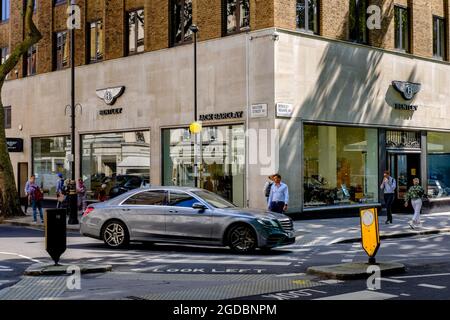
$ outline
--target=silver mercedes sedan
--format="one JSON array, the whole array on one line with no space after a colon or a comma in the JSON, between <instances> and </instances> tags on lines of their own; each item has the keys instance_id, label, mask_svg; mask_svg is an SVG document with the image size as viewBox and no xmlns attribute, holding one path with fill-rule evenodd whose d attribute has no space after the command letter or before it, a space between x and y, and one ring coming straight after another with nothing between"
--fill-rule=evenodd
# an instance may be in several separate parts
<instances>
[{"instance_id":1,"label":"silver mercedes sedan","mask_svg":"<svg viewBox=\"0 0 450 320\"><path fill-rule=\"evenodd\" d=\"M240 208L211 192L201 189L182 187L153 187L136 189L105 202L89 205L84 213L80 223L80 234L102 240L110 247L118 248L127 246L130 241L151 242L163 242L220 246L228 246L236 252L250 252L257 248L267 249L279 246L293 244L295 240L292 220L285 215L266 211Z\"/></svg>"}]
</instances>

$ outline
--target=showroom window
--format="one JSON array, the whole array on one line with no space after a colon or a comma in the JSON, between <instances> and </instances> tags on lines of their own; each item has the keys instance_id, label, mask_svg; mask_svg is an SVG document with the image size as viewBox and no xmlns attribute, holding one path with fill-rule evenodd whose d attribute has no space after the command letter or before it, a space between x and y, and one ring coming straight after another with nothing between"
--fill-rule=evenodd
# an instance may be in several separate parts
<instances>
[{"instance_id":1,"label":"showroom window","mask_svg":"<svg viewBox=\"0 0 450 320\"><path fill-rule=\"evenodd\" d=\"M428 153L427 157L428 169L428 188L427 192L430 198L439 198L450 197L450 133L446 133L428 132L427 142L427 149Z\"/></svg>"},{"instance_id":2,"label":"showroom window","mask_svg":"<svg viewBox=\"0 0 450 320\"><path fill-rule=\"evenodd\" d=\"M150 165L150 131L133 131L131 132L122 132L81 135L82 167L81 165L82 178L85 183L87 191L87 198L90 200L97 200L102 186L105 185L105 190L107 197L113 197L130 190L143 186L148 185L149 181Z\"/></svg>"},{"instance_id":3,"label":"showroom window","mask_svg":"<svg viewBox=\"0 0 450 320\"><path fill-rule=\"evenodd\" d=\"M243 125L228 125L226 126L205 127L202 131L202 163L200 169L200 183L202 188L211 191L240 206L244 205L245 150L245 134ZM162 133L163 157L163 184L167 186L194 186L194 142L187 127L177 129L164 129Z\"/></svg>"},{"instance_id":4,"label":"showroom window","mask_svg":"<svg viewBox=\"0 0 450 320\"><path fill-rule=\"evenodd\" d=\"M58 180L57 173L62 173L65 179L70 178L71 173L70 168L70 163L66 160L71 153L71 141L69 136L61 136L55 137L32 138L32 157L33 173L36 177L36 183L51 197L56 197L56 184Z\"/></svg>"},{"instance_id":5,"label":"showroom window","mask_svg":"<svg viewBox=\"0 0 450 320\"><path fill-rule=\"evenodd\" d=\"M378 202L378 134L376 129L368 129L364 128L304 125L304 207L336 206L374 203Z\"/></svg>"}]
</instances>

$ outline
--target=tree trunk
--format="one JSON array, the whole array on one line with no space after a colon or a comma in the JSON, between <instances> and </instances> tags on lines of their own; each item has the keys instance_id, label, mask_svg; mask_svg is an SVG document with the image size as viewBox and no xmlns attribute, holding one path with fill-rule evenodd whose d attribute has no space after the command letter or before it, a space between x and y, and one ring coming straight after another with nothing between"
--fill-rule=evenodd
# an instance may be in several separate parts
<instances>
[{"instance_id":1,"label":"tree trunk","mask_svg":"<svg viewBox=\"0 0 450 320\"><path fill-rule=\"evenodd\" d=\"M25 33L25 37L23 41L16 46L9 57L0 67L0 217L20 216L24 214L21 208L19 192L17 190L12 166L7 147L5 128L5 117L1 94L4 82L6 77L14 68L29 48L38 42L42 37L39 31L36 27L32 19L34 4L34 0L27 0L26 5L26 9L24 17Z\"/></svg>"}]
</instances>

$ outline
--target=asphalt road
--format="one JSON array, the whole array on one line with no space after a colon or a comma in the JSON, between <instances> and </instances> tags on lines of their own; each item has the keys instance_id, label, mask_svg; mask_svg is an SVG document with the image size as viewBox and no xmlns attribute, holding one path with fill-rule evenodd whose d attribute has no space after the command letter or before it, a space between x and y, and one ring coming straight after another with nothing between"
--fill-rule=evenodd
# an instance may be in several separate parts
<instances>
[{"instance_id":1,"label":"asphalt road","mask_svg":"<svg viewBox=\"0 0 450 320\"><path fill-rule=\"evenodd\" d=\"M226 248L218 248L160 244L132 244L129 249L111 250L100 241L80 236L76 233L69 233L67 247L61 261L65 264L96 263L113 264L113 272L100 275L83 275L81 279L81 290L61 290L56 299L176 299L181 296L192 300L214 297L221 299L302 300L327 298L332 299L450 299L450 235L446 234L400 239L384 240L377 256L378 261L400 262L406 265L407 273L382 279L376 290L368 290L367 280L347 281L326 281L305 274L307 267L368 260L359 243L324 246L305 246L300 243L266 252L256 252L250 255L236 255ZM2 289L13 286L23 278L22 273L31 263L51 261L44 248L44 232L28 227L17 227L0 225L0 300Z\"/></svg>"}]
</instances>

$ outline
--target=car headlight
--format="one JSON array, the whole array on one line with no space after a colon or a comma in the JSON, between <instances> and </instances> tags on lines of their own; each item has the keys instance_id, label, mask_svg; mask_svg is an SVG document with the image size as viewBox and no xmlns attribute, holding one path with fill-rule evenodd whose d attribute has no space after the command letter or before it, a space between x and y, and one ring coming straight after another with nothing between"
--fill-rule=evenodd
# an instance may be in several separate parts
<instances>
[{"instance_id":1,"label":"car headlight","mask_svg":"<svg viewBox=\"0 0 450 320\"><path fill-rule=\"evenodd\" d=\"M263 218L261 219L257 219L257 221L261 224L265 226L272 227L280 228L279 227L279 226L277 222L277 221L270 219Z\"/></svg>"}]
</instances>

